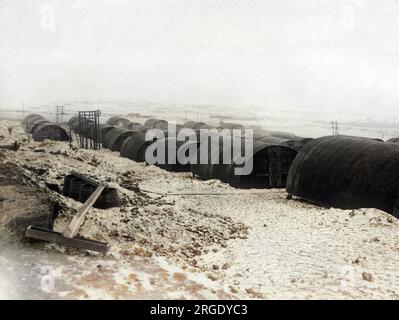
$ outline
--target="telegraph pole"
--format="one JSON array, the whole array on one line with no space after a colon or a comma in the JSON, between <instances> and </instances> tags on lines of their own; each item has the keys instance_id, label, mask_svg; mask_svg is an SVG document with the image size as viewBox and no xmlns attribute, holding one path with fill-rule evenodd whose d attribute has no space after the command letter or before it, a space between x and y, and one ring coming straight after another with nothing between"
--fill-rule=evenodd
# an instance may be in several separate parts
<instances>
[{"instance_id":1,"label":"telegraph pole","mask_svg":"<svg viewBox=\"0 0 399 320\"><path fill-rule=\"evenodd\" d=\"M331 121L332 132L333 136L339 135L338 134L338 123L337 121L333 121L332 123Z\"/></svg>"}]
</instances>

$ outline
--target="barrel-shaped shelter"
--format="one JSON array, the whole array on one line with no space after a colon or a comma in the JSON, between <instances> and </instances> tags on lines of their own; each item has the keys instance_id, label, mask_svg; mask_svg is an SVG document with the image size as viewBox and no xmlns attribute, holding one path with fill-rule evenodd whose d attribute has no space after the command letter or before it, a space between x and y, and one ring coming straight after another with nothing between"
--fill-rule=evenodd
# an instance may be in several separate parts
<instances>
[{"instance_id":1,"label":"barrel-shaped shelter","mask_svg":"<svg viewBox=\"0 0 399 320\"><path fill-rule=\"evenodd\" d=\"M134 122L130 122L128 126L126 128L132 131L138 132L142 132L145 133L148 129L143 124Z\"/></svg>"},{"instance_id":2,"label":"barrel-shaped shelter","mask_svg":"<svg viewBox=\"0 0 399 320\"><path fill-rule=\"evenodd\" d=\"M26 122L29 122L35 118L44 118L44 117L38 114L30 114L28 115L24 118L22 122L24 125L28 123Z\"/></svg>"},{"instance_id":3,"label":"barrel-shaped shelter","mask_svg":"<svg viewBox=\"0 0 399 320\"><path fill-rule=\"evenodd\" d=\"M197 152L196 163L192 163L190 167L191 171L193 175L205 180L211 179L215 178L212 175L212 159L214 159L216 154L218 155L221 148L223 148L223 137L225 134L221 132L209 132L198 135L199 141Z\"/></svg>"},{"instance_id":4,"label":"barrel-shaped shelter","mask_svg":"<svg viewBox=\"0 0 399 320\"><path fill-rule=\"evenodd\" d=\"M305 145L313 140L313 138L308 138L296 136L295 137L287 139L288 140L284 143L282 144L288 146L298 151L300 151Z\"/></svg>"},{"instance_id":5,"label":"barrel-shaped shelter","mask_svg":"<svg viewBox=\"0 0 399 320\"><path fill-rule=\"evenodd\" d=\"M203 179L218 179L231 185L238 188L280 188L285 187L286 181L290 166L298 151L290 147L282 144L287 140L271 137L261 137L261 139L246 139L242 137L233 136L225 141L222 134L216 140L217 134L212 139L220 147L213 150L213 155L208 140L208 154L203 147L199 152L200 164L190 166L193 174ZM252 146L252 153L250 147L245 154L244 152L250 143ZM233 148L233 140L235 146L239 146L240 149ZM250 170L243 170L245 165ZM243 171L240 174L239 170Z\"/></svg>"},{"instance_id":6,"label":"barrel-shaped shelter","mask_svg":"<svg viewBox=\"0 0 399 320\"><path fill-rule=\"evenodd\" d=\"M110 133L106 135L107 139L111 134L108 144L108 148L112 151L116 151L120 152L124 141L132 135L136 133L137 132L131 131L126 129L116 128L121 130L113 130L107 131Z\"/></svg>"},{"instance_id":7,"label":"barrel-shaped shelter","mask_svg":"<svg viewBox=\"0 0 399 320\"><path fill-rule=\"evenodd\" d=\"M106 124L110 126L114 126L114 125L116 122L118 118L119 120L120 116L113 116L109 118L108 118L106 122Z\"/></svg>"},{"instance_id":8,"label":"barrel-shaped shelter","mask_svg":"<svg viewBox=\"0 0 399 320\"><path fill-rule=\"evenodd\" d=\"M174 137L170 137L163 139L158 139L150 145L148 150L153 156L157 161L154 163L150 163L169 171L178 172L190 172L190 164L192 160L197 156L198 141L181 141ZM180 161L181 158L184 161Z\"/></svg>"},{"instance_id":9,"label":"barrel-shaped shelter","mask_svg":"<svg viewBox=\"0 0 399 320\"><path fill-rule=\"evenodd\" d=\"M293 195L320 205L345 209L368 208L377 208L398 216L399 196L399 145L366 138L343 136L329 136L316 139L306 144L298 154L291 167L287 181L287 192Z\"/></svg>"},{"instance_id":10,"label":"barrel-shaped shelter","mask_svg":"<svg viewBox=\"0 0 399 320\"><path fill-rule=\"evenodd\" d=\"M270 132L261 132L253 135L253 139L256 140L266 141L266 142L287 146L294 149L298 151L302 149L307 143L313 140L312 138L308 138L296 136L284 136L286 137L278 136L273 136L268 133Z\"/></svg>"},{"instance_id":11,"label":"barrel-shaped shelter","mask_svg":"<svg viewBox=\"0 0 399 320\"><path fill-rule=\"evenodd\" d=\"M145 154L147 147L154 141L146 141L145 136L146 138L146 133L140 133L134 132L124 141L121 147L120 154L122 156L137 162L145 162Z\"/></svg>"},{"instance_id":12,"label":"barrel-shaped shelter","mask_svg":"<svg viewBox=\"0 0 399 320\"><path fill-rule=\"evenodd\" d=\"M37 120L46 120L44 117L38 114L28 114L30 115L26 116L22 122L23 126L27 131L27 132L31 133L31 128L33 123L37 123Z\"/></svg>"},{"instance_id":13,"label":"barrel-shaped shelter","mask_svg":"<svg viewBox=\"0 0 399 320\"><path fill-rule=\"evenodd\" d=\"M241 130L245 128L246 127L240 124L234 123L232 123L220 121L219 126L219 128L226 129L231 129L229 130L236 129L241 129Z\"/></svg>"},{"instance_id":14,"label":"barrel-shaped shelter","mask_svg":"<svg viewBox=\"0 0 399 320\"><path fill-rule=\"evenodd\" d=\"M75 133L79 133L79 118L78 116L74 116L69 119L67 125L68 123L68 125Z\"/></svg>"},{"instance_id":15,"label":"barrel-shaped shelter","mask_svg":"<svg viewBox=\"0 0 399 320\"><path fill-rule=\"evenodd\" d=\"M44 118L36 118L29 122L28 121L27 128L27 132L31 134L33 133L36 128L37 127L42 124L47 124L51 123L51 122Z\"/></svg>"},{"instance_id":16,"label":"barrel-shaped shelter","mask_svg":"<svg viewBox=\"0 0 399 320\"><path fill-rule=\"evenodd\" d=\"M287 142L279 141L273 137L264 137L258 140L253 139L253 153L248 156L252 158L253 168L251 173L247 175L241 175L233 174L232 170L236 168L234 162L228 169L230 179L229 183L234 186L244 188L284 188L290 167L298 152L296 149L288 145ZM250 141L246 140L246 144Z\"/></svg>"},{"instance_id":17,"label":"barrel-shaped shelter","mask_svg":"<svg viewBox=\"0 0 399 320\"><path fill-rule=\"evenodd\" d=\"M159 119L151 118L146 121L145 120L144 126L148 129L159 129L165 131L169 130L168 129L168 121Z\"/></svg>"},{"instance_id":18,"label":"barrel-shaped shelter","mask_svg":"<svg viewBox=\"0 0 399 320\"><path fill-rule=\"evenodd\" d=\"M105 125L107 124L100 124L101 136L102 137L104 137L108 132L114 128L116 127Z\"/></svg>"},{"instance_id":19,"label":"barrel-shaped shelter","mask_svg":"<svg viewBox=\"0 0 399 320\"><path fill-rule=\"evenodd\" d=\"M213 128L213 127L209 125L204 122L193 121L189 120L191 121L187 121L181 126L184 128L189 128L195 130L205 129L209 129Z\"/></svg>"},{"instance_id":20,"label":"barrel-shaped shelter","mask_svg":"<svg viewBox=\"0 0 399 320\"><path fill-rule=\"evenodd\" d=\"M113 116L106 121L106 125L111 126L123 128L128 128L128 127L131 122L129 119L122 117L117 116Z\"/></svg>"},{"instance_id":21,"label":"barrel-shaped shelter","mask_svg":"<svg viewBox=\"0 0 399 320\"><path fill-rule=\"evenodd\" d=\"M300 138L295 135L295 134L287 132L279 131L270 131L269 135L275 137L286 139L290 140Z\"/></svg>"},{"instance_id":22,"label":"barrel-shaped shelter","mask_svg":"<svg viewBox=\"0 0 399 320\"><path fill-rule=\"evenodd\" d=\"M132 132L128 130L123 128L115 127L110 127L112 128L108 130L107 129L105 133L102 137L102 147L104 148L108 148L112 150L113 143L122 135L130 132Z\"/></svg>"},{"instance_id":23,"label":"barrel-shaped shelter","mask_svg":"<svg viewBox=\"0 0 399 320\"><path fill-rule=\"evenodd\" d=\"M67 133L63 128L56 124L47 120L43 117L39 115L35 114L30 114L23 120L23 124L28 133L32 134L33 140L38 141L42 141L46 139L60 141L68 141L69 137Z\"/></svg>"}]
</instances>

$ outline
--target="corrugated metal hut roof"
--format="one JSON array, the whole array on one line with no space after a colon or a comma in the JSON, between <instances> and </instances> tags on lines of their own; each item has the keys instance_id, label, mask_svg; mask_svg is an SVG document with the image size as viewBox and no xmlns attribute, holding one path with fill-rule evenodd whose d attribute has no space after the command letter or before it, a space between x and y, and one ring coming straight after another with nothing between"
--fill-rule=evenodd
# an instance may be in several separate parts
<instances>
[{"instance_id":1,"label":"corrugated metal hut roof","mask_svg":"<svg viewBox=\"0 0 399 320\"><path fill-rule=\"evenodd\" d=\"M179 141L174 136L173 138L169 138L157 140L151 144L151 148L152 147L156 148L158 144L164 144L165 152L162 163L155 163L155 165L159 167L169 171L180 172L185 172L190 171L190 163L185 164L178 162L178 153L184 152L185 156L197 157L197 152L198 142L194 142L192 141L188 142L184 141ZM195 144L195 154L189 154L188 150L188 144ZM170 162L169 156L174 159ZM171 155L168 155L170 151ZM162 150L162 147L159 149Z\"/></svg>"},{"instance_id":2,"label":"corrugated metal hut roof","mask_svg":"<svg viewBox=\"0 0 399 320\"><path fill-rule=\"evenodd\" d=\"M102 137L102 144L103 148L107 148L111 149L111 141L113 141L122 134L129 131L127 129L115 127L110 128L112 129L106 131L106 132Z\"/></svg>"},{"instance_id":3,"label":"corrugated metal hut roof","mask_svg":"<svg viewBox=\"0 0 399 320\"><path fill-rule=\"evenodd\" d=\"M259 140L275 144L287 146L294 149L298 151L302 149L307 143L313 140L312 138L307 138L296 136L290 138L286 138L274 136L272 136L268 133L264 132L265 133L260 133L254 134L253 139L255 140Z\"/></svg>"},{"instance_id":4,"label":"corrugated metal hut roof","mask_svg":"<svg viewBox=\"0 0 399 320\"><path fill-rule=\"evenodd\" d=\"M244 129L244 126L240 124L232 123L231 123L220 121L219 126L219 128L232 129Z\"/></svg>"},{"instance_id":5,"label":"corrugated metal hut roof","mask_svg":"<svg viewBox=\"0 0 399 320\"><path fill-rule=\"evenodd\" d=\"M127 138L136 133L137 132L126 130L128 129L121 129L127 131L115 132L112 136L109 142L109 149L113 151L120 151L122 145Z\"/></svg>"},{"instance_id":6,"label":"corrugated metal hut roof","mask_svg":"<svg viewBox=\"0 0 399 320\"><path fill-rule=\"evenodd\" d=\"M123 128L127 128L131 122L129 119L125 118L120 118L117 122L116 126L123 127Z\"/></svg>"},{"instance_id":7,"label":"corrugated metal hut roof","mask_svg":"<svg viewBox=\"0 0 399 320\"><path fill-rule=\"evenodd\" d=\"M148 119L143 125L149 129L159 129L164 130L164 131L168 129L168 121L164 120L157 119L151 118L152 119Z\"/></svg>"},{"instance_id":8,"label":"corrugated metal hut roof","mask_svg":"<svg viewBox=\"0 0 399 320\"><path fill-rule=\"evenodd\" d=\"M289 146L273 142L262 140L253 140L253 153L252 155L253 167L251 174L247 175L235 175L233 170L237 167L234 163L226 168L226 174L229 178L228 183L234 187L245 188L284 188L290 167L297 154L297 150Z\"/></svg>"},{"instance_id":9,"label":"corrugated metal hut roof","mask_svg":"<svg viewBox=\"0 0 399 320\"><path fill-rule=\"evenodd\" d=\"M190 167L192 174L203 179L212 179L212 175L211 171L212 169L211 164L212 160L211 145L212 142L219 144L219 151L222 147L223 142L222 137L222 133L209 132L209 133L199 135L199 141L197 157L197 164L192 164ZM207 153L205 150L207 143Z\"/></svg>"},{"instance_id":10,"label":"corrugated metal hut roof","mask_svg":"<svg viewBox=\"0 0 399 320\"><path fill-rule=\"evenodd\" d=\"M196 130L203 129L209 129L213 127L203 122L193 121L187 121L181 126L184 128L188 128Z\"/></svg>"},{"instance_id":11,"label":"corrugated metal hut roof","mask_svg":"<svg viewBox=\"0 0 399 320\"><path fill-rule=\"evenodd\" d=\"M26 116L22 122L24 127L24 128L28 128L27 127L29 123L30 122L34 120L41 119L45 119L44 117L38 114L30 114Z\"/></svg>"},{"instance_id":12,"label":"corrugated metal hut roof","mask_svg":"<svg viewBox=\"0 0 399 320\"><path fill-rule=\"evenodd\" d=\"M73 132L74 131L75 133L79 133L79 117L75 116L71 118L68 122L68 126L70 126Z\"/></svg>"},{"instance_id":13,"label":"corrugated metal hut roof","mask_svg":"<svg viewBox=\"0 0 399 320\"><path fill-rule=\"evenodd\" d=\"M270 135L276 137L287 139L290 140L295 139L298 137L295 134L287 132L275 131L270 131Z\"/></svg>"},{"instance_id":14,"label":"corrugated metal hut roof","mask_svg":"<svg viewBox=\"0 0 399 320\"><path fill-rule=\"evenodd\" d=\"M38 125L46 123L50 124L52 123L43 118L35 118L28 122L27 123L27 129L28 133L32 134L34 130Z\"/></svg>"},{"instance_id":15,"label":"corrugated metal hut roof","mask_svg":"<svg viewBox=\"0 0 399 320\"><path fill-rule=\"evenodd\" d=\"M352 209L366 207L378 208L387 212L397 214L399 185L399 146L392 143L386 143L371 139L345 136L329 136L316 139L308 143L298 154L291 167L287 181L287 191L296 196L321 205L347 209Z\"/></svg>"},{"instance_id":16,"label":"corrugated metal hut roof","mask_svg":"<svg viewBox=\"0 0 399 320\"><path fill-rule=\"evenodd\" d=\"M78 121L79 119L79 117L77 116L73 116L68 120L67 124L68 126L72 126L74 122Z\"/></svg>"},{"instance_id":17,"label":"corrugated metal hut roof","mask_svg":"<svg viewBox=\"0 0 399 320\"><path fill-rule=\"evenodd\" d=\"M237 159L231 151L231 146L227 146L220 150L219 155L214 158L212 162L220 162L210 165L205 172L210 178L217 179L226 182L235 187L240 188L280 188L285 187L286 181L290 166L296 155L297 151L292 148L280 144L280 141L276 141L273 137L268 140L266 138L258 140L250 140L234 137L241 145L242 152L247 144L252 142L253 153L246 155L248 161L252 158L253 168L251 173L247 175L236 175L235 169L243 166L237 164ZM231 160L231 164L222 164L224 154L230 150Z\"/></svg>"},{"instance_id":18,"label":"corrugated metal hut roof","mask_svg":"<svg viewBox=\"0 0 399 320\"><path fill-rule=\"evenodd\" d=\"M59 126L45 119L43 116L35 114L30 114L23 120L23 124L24 124L27 131L32 134L33 140L38 141L42 141L46 139L54 140L67 141L69 140L69 137L65 130Z\"/></svg>"},{"instance_id":19,"label":"corrugated metal hut roof","mask_svg":"<svg viewBox=\"0 0 399 320\"><path fill-rule=\"evenodd\" d=\"M120 155L129 159L133 160L137 162L144 162L145 160L145 153L147 146L151 144L153 142L149 141L145 141L145 134L143 133L133 133L132 135L127 138L124 142L121 147Z\"/></svg>"},{"instance_id":20,"label":"corrugated metal hut roof","mask_svg":"<svg viewBox=\"0 0 399 320\"><path fill-rule=\"evenodd\" d=\"M108 119L106 123L108 125L109 125L122 128L127 128L131 122L129 119L122 117L113 117L109 119Z\"/></svg>"},{"instance_id":21,"label":"corrugated metal hut roof","mask_svg":"<svg viewBox=\"0 0 399 320\"><path fill-rule=\"evenodd\" d=\"M114 127L105 125L100 127L101 131L101 136L104 137L108 132L114 128L116 127Z\"/></svg>"},{"instance_id":22,"label":"corrugated metal hut roof","mask_svg":"<svg viewBox=\"0 0 399 320\"><path fill-rule=\"evenodd\" d=\"M59 126L53 123L49 122L45 122L35 126L35 127L32 133L32 138L36 141L42 141L46 139L60 141L68 141L69 137L65 130Z\"/></svg>"},{"instance_id":23,"label":"corrugated metal hut roof","mask_svg":"<svg viewBox=\"0 0 399 320\"><path fill-rule=\"evenodd\" d=\"M288 139L285 143L282 144L288 146L298 151L299 151L308 143L314 140L313 138L296 137L292 139Z\"/></svg>"},{"instance_id":24,"label":"corrugated metal hut roof","mask_svg":"<svg viewBox=\"0 0 399 320\"><path fill-rule=\"evenodd\" d=\"M132 122L131 121L127 127L127 129L132 130L130 131L141 132L146 132L148 130L143 124Z\"/></svg>"},{"instance_id":25,"label":"corrugated metal hut roof","mask_svg":"<svg viewBox=\"0 0 399 320\"><path fill-rule=\"evenodd\" d=\"M113 116L111 117L107 120L105 124L109 126L115 126L115 124L118 120L121 117L119 116Z\"/></svg>"}]
</instances>

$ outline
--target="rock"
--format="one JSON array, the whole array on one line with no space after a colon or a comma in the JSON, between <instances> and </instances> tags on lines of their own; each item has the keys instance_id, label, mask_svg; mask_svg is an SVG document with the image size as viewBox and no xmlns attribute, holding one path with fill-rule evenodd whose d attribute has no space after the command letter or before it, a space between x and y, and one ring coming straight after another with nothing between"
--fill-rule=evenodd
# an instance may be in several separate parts
<instances>
[{"instance_id":1,"label":"rock","mask_svg":"<svg viewBox=\"0 0 399 320\"><path fill-rule=\"evenodd\" d=\"M213 264L212 269L216 271L217 270L219 270L219 266L215 265L214 266Z\"/></svg>"},{"instance_id":2,"label":"rock","mask_svg":"<svg viewBox=\"0 0 399 320\"><path fill-rule=\"evenodd\" d=\"M189 264L194 267L197 266L197 262L198 263L196 259L191 259L193 260L189 261Z\"/></svg>"},{"instance_id":3,"label":"rock","mask_svg":"<svg viewBox=\"0 0 399 320\"><path fill-rule=\"evenodd\" d=\"M239 291L232 286L229 286L230 292L234 293L232 294L237 294L238 292Z\"/></svg>"},{"instance_id":4,"label":"rock","mask_svg":"<svg viewBox=\"0 0 399 320\"><path fill-rule=\"evenodd\" d=\"M118 231L115 229L114 229L110 231L109 234L110 237L115 237L119 235Z\"/></svg>"},{"instance_id":5,"label":"rock","mask_svg":"<svg viewBox=\"0 0 399 320\"><path fill-rule=\"evenodd\" d=\"M215 281L218 279L217 275L213 273L208 273L207 276L210 280Z\"/></svg>"},{"instance_id":6,"label":"rock","mask_svg":"<svg viewBox=\"0 0 399 320\"><path fill-rule=\"evenodd\" d=\"M154 254L153 253L149 251L142 248L140 248L136 247L134 250L134 255L144 257L150 257Z\"/></svg>"},{"instance_id":7,"label":"rock","mask_svg":"<svg viewBox=\"0 0 399 320\"><path fill-rule=\"evenodd\" d=\"M362 279L366 281L370 281L369 282L373 281L373 277L371 273L365 272L363 272L362 275Z\"/></svg>"},{"instance_id":8,"label":"rock","mask_svg":"<svg viewBox=\"0 0 399 320\"><path fill-rule=\"evenodd\" d=\"M264 297L262 293L256 291L252 288L247 288L249 289L245 289L245 290L251 297L259 299L264 299Z\"/></svg>"},{"instance_id":9,"label":"rock","mask_svg":"<svg viewBox=\"0 0 399 320\"><path fill-rule=\"evenodd\" d=\"M224 263L222 267L223 270L225 270L231 267L231 264L229 263Z\"/></svg>"}]
</instances>

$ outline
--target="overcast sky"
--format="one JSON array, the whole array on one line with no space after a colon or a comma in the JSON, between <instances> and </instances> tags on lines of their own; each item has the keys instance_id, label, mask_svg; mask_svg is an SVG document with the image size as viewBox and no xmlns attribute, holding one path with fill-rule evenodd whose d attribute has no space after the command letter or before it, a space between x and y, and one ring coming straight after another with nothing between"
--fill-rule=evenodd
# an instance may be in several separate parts
<instances>
[{"instance_id":1,"label":"overcast sky","mask_svg":"<svg viewBox=\"0 0 399 320\"><path fill-rule=\"evenodd\" d=\"M19 104L22 98L28 104L67 100L142 100L192 103L250 105L280 108L351 110L355 111L370 110L399 112L399 1L393 0L258 0L45 0L0 0L0 104Z\"/></svg>"}]
</instances>

